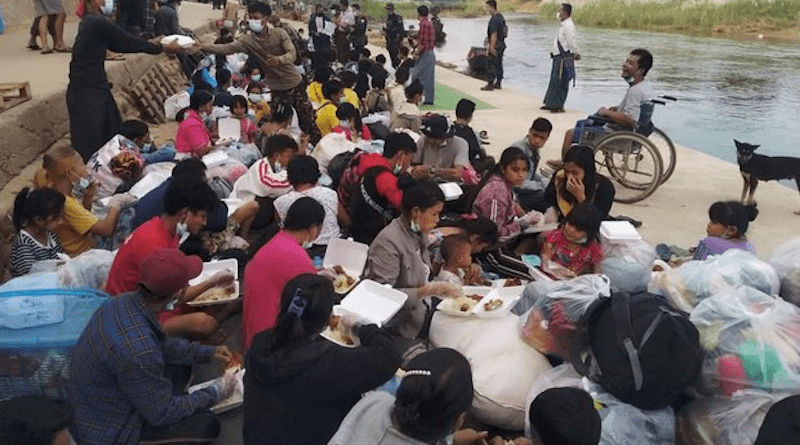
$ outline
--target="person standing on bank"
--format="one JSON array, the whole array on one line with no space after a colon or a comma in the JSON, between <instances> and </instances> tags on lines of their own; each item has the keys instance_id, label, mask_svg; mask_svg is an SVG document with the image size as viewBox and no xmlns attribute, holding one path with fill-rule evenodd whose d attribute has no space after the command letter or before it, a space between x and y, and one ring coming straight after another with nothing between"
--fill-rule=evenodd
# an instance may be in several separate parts
<instances>
[{"instance_id":1,"label":"person standing on bank","mask_svg":"<svg viewBox=\"0 0 800 445\"><path fill-rule=\"evenodd\" d=\"M435 97L435 82L434 78L435 72L436 58L434 53L435 35L433 26L428 18L429 10L426 5L422 5L417 8L419 19L419 28L417 45L414 50L414 54L416 61L412 69L412 79L419 79L424 89L424 101L422 105L433 105Z\"/></svg>"},{"instance_id":2,"label":"person standing on bank","mask_svg":"<svg viewBox=\"0 0 800 445\"><path fill-rule=\"evenodd\" d=\"M487 12L492 16L488 24L487 35L488 42L487 47L487 55L489 56L488 71L488 83L480 90L489 91L496 89L501 89L501 83L503 76L503 55L506 48L505 41L507 34L507 26L504 17L497 9L497 5L496 0L487 0L485 3Z\"/></svg>"},{"instance_id":3,"label":"person standing on bank","mask_svg":"<svg viewBox=\"0 0 800 445\"><path fill-rule=\"evenodd\" d=\"M575 26L571 18L572 6L567 3L563 3L557 13L557 18L562 22L560 27L551 52L552 66L549 84L544 100L544 104L541 109L553 112L563 112L569 88L569 81L575 79L575 69L574 62L581 58L577 51L576 33Z\"/></svg>"},{"instance_id":4,"label":"person standing on bank","mask_svg":"<svg viewBox=\"0 0 800 445\"><path fill-rule=\"evenodd\" d=\"M394 4L390 2L385 5L385 9L387 13L387 19L383 30L386 38L386 44L393 68L397 68L400 63L400 60L398 56L399 49L406 34L402 16L395 14L395 8Z\"/></svg>"},{"instance_id":5,"label":"person standing on bank","mask_svg":"<svg viewBox=\"0 0 800 445\"><path fill-rule=\"evenodd\" d=\"M163 52L178 53L183 50L175 41L165 45L151 43L128 34L104 16L101 10L105 4L104 0L83 0L85 15L80 23L73 50L69 76L70 80L67 91L67 104L70 121L71 146L79 153L85 163L101 147L120 131L122 119L112 94L104 67L106 51L110 50L117 53L140 53L159 54Z\"/></svg>"}]
</instances>

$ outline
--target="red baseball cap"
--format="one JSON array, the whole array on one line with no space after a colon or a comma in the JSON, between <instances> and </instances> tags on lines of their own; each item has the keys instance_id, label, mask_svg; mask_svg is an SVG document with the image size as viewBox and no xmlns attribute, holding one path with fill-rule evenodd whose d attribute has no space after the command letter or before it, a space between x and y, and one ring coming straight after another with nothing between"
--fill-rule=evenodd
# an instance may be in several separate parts
<instances>
[{"instance_id":1,"label":"red baseball cap","mask_svg":"<svg viewBox=\"0 0 800 445\"><path fill-rule=\"evenodd\" d=\"M201 273L203 265L202 260L196 255L188 256L178 249L158 249L151 253L140 263L139 276L139 283L149 290L152 294L162 297L174 295L188 285L189 281Z\"/></svg>"}]
</instances>

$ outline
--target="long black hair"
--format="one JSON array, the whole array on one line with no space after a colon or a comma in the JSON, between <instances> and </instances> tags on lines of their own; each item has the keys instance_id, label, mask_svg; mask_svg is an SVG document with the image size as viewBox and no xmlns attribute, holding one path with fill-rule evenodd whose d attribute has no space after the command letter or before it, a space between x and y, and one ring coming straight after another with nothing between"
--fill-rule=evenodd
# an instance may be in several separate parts
<instances>
[{"instance_id":1,"label":"long black hair","mask_svg":"<svg viewBox=\"0 0 800 445\"><path fill-rule=\"evenodd\" d=\"M586 199L585 202L593 202L595 193L599 179L596 170L593 149L584 145L572 145L564 156L563 164L572 163L576 165L584 171L584 176L583 181ZM560 186L560 191L565 200L571 203L576 202L576 198L566 190L566 179Z\"/></svg>"},{"instance_id":2,"label":"long black hair","mask_svg":"<svg viewBox=\"0 0 800 445\"><path fill-rule=\"evenodd\" d=\"M561 228L566 224L570 224L577 229L587 233L587 245L593 240L598 240L599 232L602 221L602 217L594 204L584 202L572 208L560 224Z\"/></svg>"},{"instance_id":3,"label":"long black hair","mask_svg":"<svg viewBox=\"0 0 800 445\"><path fill-rule=\"evenodd\" d=\"M758 213L755 203L747 205L745 205L737 201L719 201L711 205L708 212L710 221L726 226L732 226L736 228L737 233L737 237L744 237L749 226L749 222L754 221Z\"/></svg>"},{"instance_id":4,"label":"long black hair","mask_svg":"<svg viewBox=\"0 0 800 445\"><path fill-rule=\"evenodd\" d=\"M473 396L473 385L472 374L469 362L461 353L449 348L439 348L420 354L407 364L407 371L397 391L396 400L391 413L391 418L394 424L403 434L426 443L434 443L453 431L459 415L469 409Z\"/></svg>"},{"instance_id":5,"label":"long black hair","mask_svg":"<svg viewBox=\"0 0 800 445\"><path fill-rule=\"evenodd\" d=\"M474 204L474 201L480 191L493 176L499 176L502 180L503 176L503 169L511 165L518 160L523 160L529 166L529 160L526 154L518 147L511 146L505 149L502 153L499 161L481 180L475 190L470 202L470 210Z\"/></svg>"},{"instance_id":6,"label":"long black hair","mask_svg":"<svg viewBox=\"0 0 800 445\"><path fill-rule=\"evenodd\" d=\"M291 205L287 212L286 217L282 224L283 228L289 230L303 230L322 225L325 214L324 207L313 198L305 196L300 198ZM258 251L276 235L281 229L281 224L276 223L269 225L260 238L250 246L248 257L252 259Z\"/></svg>"},{"instance_id":7,"label":"long black hair","mask_svg":"<svg viewBox=\"0 0 800 445\"><path fill-rule=\"evenodd\" d=\"M36 217L45 220L56 217L62 213L65 201L65 196L61 193L55 190L48 188L37 189L32 191L26 187L19 192L15 198L12 219L15 229L19 230L25 225L33 222Z\"/></svg>"},{"instance_id":8,"label":"long black hair","mask_svg":"<svg viewBox=\"0 0 800 445\"><path fill-rule=\"evenodd\" d=\"M306 273L297 276L288 281L283 290L281 298L280 310L273 333L272 343L269 347L272 352L283 350L299 344L309 342L325 328L328 324L336 296L331 281L324 277L314 274Z\"/></svg>"}]
</instances>

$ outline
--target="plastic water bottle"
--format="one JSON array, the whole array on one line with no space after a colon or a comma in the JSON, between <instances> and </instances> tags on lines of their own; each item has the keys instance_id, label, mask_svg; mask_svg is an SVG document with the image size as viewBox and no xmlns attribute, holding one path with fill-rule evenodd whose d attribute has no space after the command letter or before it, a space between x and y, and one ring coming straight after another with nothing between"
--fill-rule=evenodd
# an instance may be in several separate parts
<instances>
[{"instance_id":1,"label":"plastic water bottle","mask_svg":"<svg viewBox=\"0 0 800 445\"><path fill-rule=\"evenodd\" d=\"M324 269L323 268L323 259L319 256L315 256L313 260L315 269L318 270Z\"/></svg>"}]
</instances>

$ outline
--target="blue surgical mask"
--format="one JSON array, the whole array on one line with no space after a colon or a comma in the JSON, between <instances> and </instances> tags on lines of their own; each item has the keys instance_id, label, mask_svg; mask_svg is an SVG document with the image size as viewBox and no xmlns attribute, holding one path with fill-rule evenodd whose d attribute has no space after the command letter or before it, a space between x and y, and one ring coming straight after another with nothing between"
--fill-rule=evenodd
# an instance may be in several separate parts
<instances>
[{"instance_id":1,"label":"blue surgical mask","mask_svg":"<svg viewBox=\"0 0 800 445\"><path fill-rule=\"evenodd\" d=\"M276 161L273 166L273 172L276 173L280 173L283 169L283 168L280 162Z\"/></svg>"},{"instance_id":2,"label":"blue surgical mask","mask_svg":"<svg viewBox=\"0 0 800 445\"><path fill-rule=\"evenodd\" d=\"M396 175L400 174L403 170L403 166L400 164L396 164L393 168L392 172Z\"/></svg>"},{"instance_id":3,"label":"blue surgical mask","mask_svg":"<svg viewBox=\"0 0 800 445\"><path fill-rule=\"evenodd\" d=\"M350 124L349 120L340 120L339 122L339 126L345 129L346 129L350 128Z\"/></svg>"},{"instance_id":4,"label":"blue surgical mask","mask_svg":"<svg viewBox=\"0 0 800 445\"><path fill-rule=\"evenodd\" d=\"M91 183L91 179L85 176L80 178L77 182L73 183L72 193L75 197L80 199L83 198L85 190L90 187Z\"/></svg>"},{"instance_id":5,"label":"blue surgical mask","mask_svg":"<svg viewBox=\"0 0 800 445\"><path fill-rule=\"evenodd\" d=\"M348 102L347 97L343 96L339 98L339 104L349 103Z\"/></svg>"},{"instance_id":6,"label":"blue surgical mask","mask_svg":"<svg viewBox=\"0 0 800 445\"><path fill-rule=\"evenodd\" d=\"M109 16L113 13L114 7L114 0L105 0L104 4L101 7L101 13L104 15Z\"/></svg>"},{"instance_id":7,"label":"blue surgical mask","mask_svg":"<svg viewBox=\"0 0 800 445\"><path fill-rule=\"evenodd\" d=\"M302 243L302 248L306 250L310 249L313 245L313 242L311 241L306 241Z\"/></svg>"},{"instance_id":8,"label":"blue surgical mask","mask_svg":"<svg viewBox=\"0 0 800 445\"><path fill-rule=\"evenodd\" d=\"M418 223L417 221L413 220L412 219L410 227L411 231L415 233L419 233L421 232L421 228Z\"/></svg>"},{"instance_id":9,"label":"blue surgical mask","mask_svg":"<svg viewBox=\"0 0 800 445\"><path fill-rule=\"evenodd\" d=\"M635 77L633 76L626 76L628 77L624 77L624 79L629 85L633 85L635 81Z\"/></svg>"},{"instance_id":10,"label":"blue surgical mask","mask_svg":"<svg viewBox=\"0 0 800 445\"><path fill-rule=\"evenodd\" d=\"M251 79L253 82L257 82L260 81L262 76L259 74L255 75L253 75L252 74Z\"/></svg>"},{"instance_id":11,"label":"blue surgical mask","mask_svg":"<svg viewBox=\"0 0 800 445\"><path fill-rule=\"evenodd\" d=\"M179 244L181 244L189 237L190 233L188 230L187 224L184 222L179 222L176 227L176 234L178 235L179 239Z\"/></svg>"},{"instance_id":12,"label":"blue surgical mask","mask_svg":"<svg viewBox=\"0 0 800 445\"><path fill-rule=\"evenodd\" d=\"M260 33L263 29L264 28L263 23L259 20L254 19L250 19L249 21L248 19L248 26L252 31L256 33Z\"/></svg>"},{"instance_id":13,"label":"blue surgical mask","mask_svg":"<svg viewBox=\"0 0 800 445\"><path fill-rule=\"evenodd\" d=\"M248 97L251 102L257 104L261 102L262 100L262 95L260 94L249 94Z\"/></svg>"},{"instance_id":14,"label":"blue surgical mask","mask_svg":"<svg viewBox=\"0 0 800 445\"><path fill-rule=\"evenodd\" d=\"M585 236L575 241L573 241L577 244L586 244L588 241L588 236Z\"/></svg>"}]
</instances>

